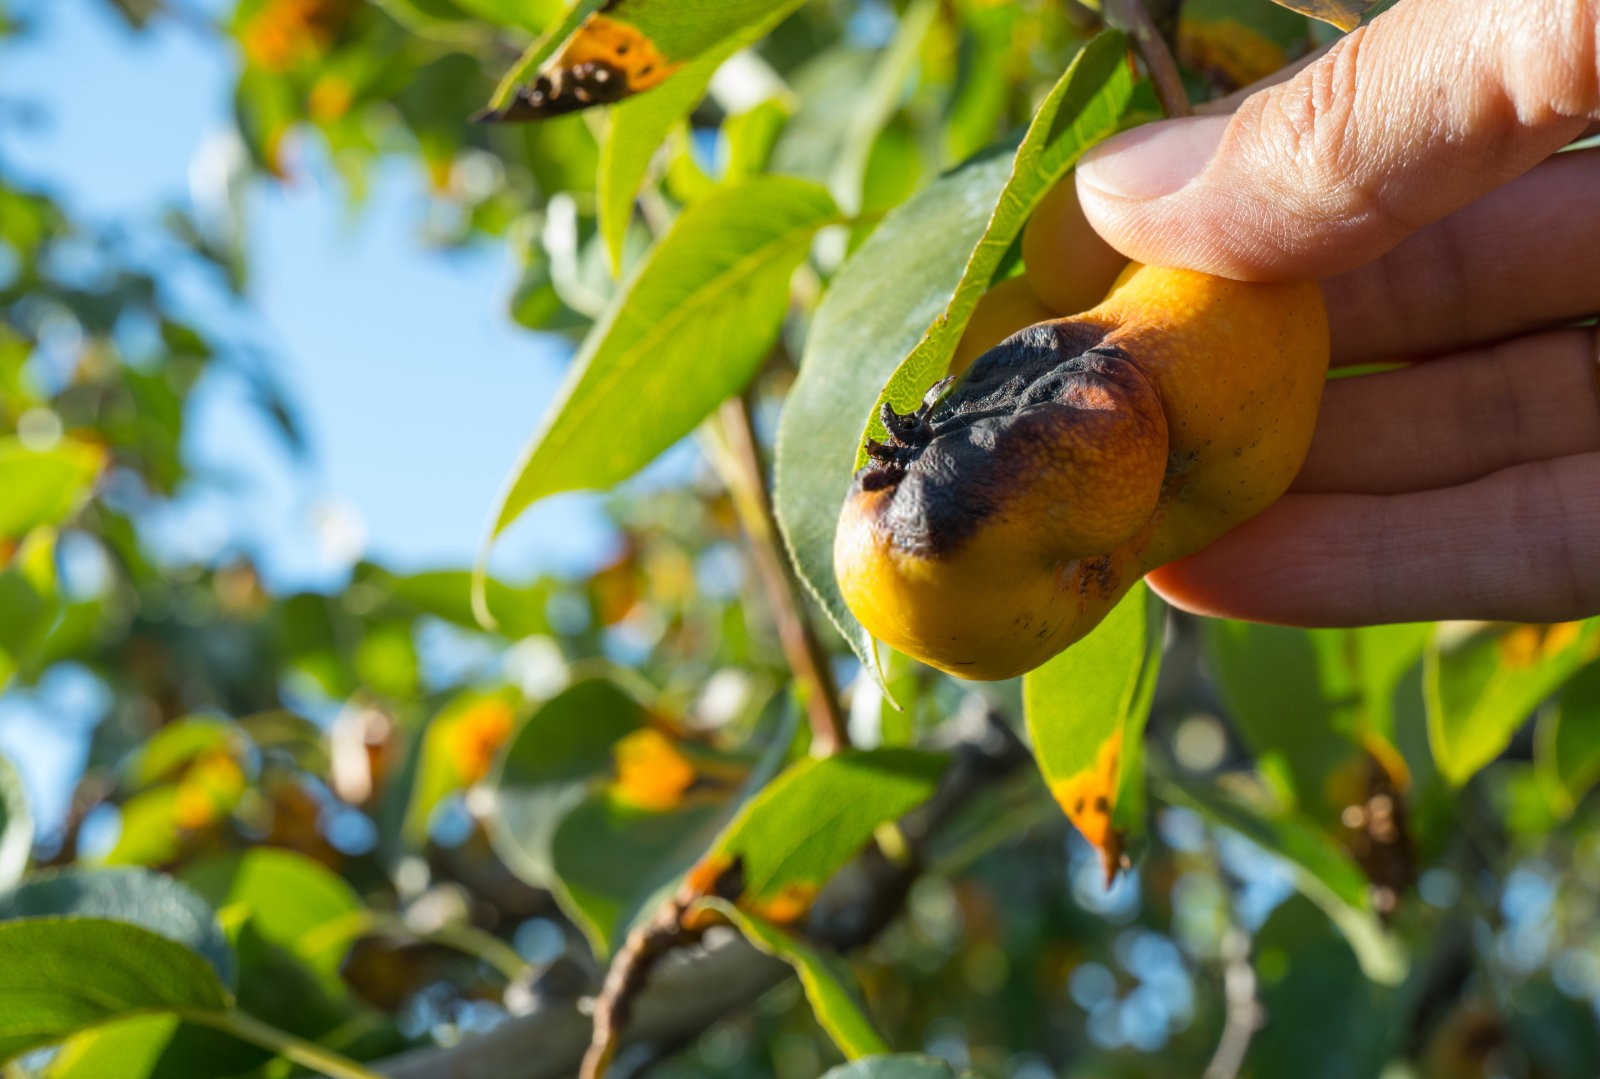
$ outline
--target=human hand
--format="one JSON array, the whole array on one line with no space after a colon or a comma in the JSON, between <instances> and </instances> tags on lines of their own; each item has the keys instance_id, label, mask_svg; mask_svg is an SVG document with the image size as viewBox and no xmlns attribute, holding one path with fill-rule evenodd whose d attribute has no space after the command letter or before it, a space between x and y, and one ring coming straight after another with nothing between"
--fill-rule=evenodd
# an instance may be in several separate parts
<instances>
[{"instance_id":1,"label":"human hand","mask_svg":"<svg viewBox=\"0 0 1600 1079\"><path fill-rule=\"evenodd\" d=\"M1324 278L1335 364L1418 360L1402 370L1330 381L1309 457L1289 496L1205 550L1149 574L1151 585L1177 606L1207 614L1304 625L1341 625L1446 618L1556 621L1600 613L1600 336L1571 324L1600 311L1600 149L1556 154L1600 121L1600 1L1535 0L1499 5L1472 0L1404 0L1286 81L1252 94L1231 115L1193 117L1148 125L1104 143L1078 167L1082 208L1099 233L1130 258L1252 280Z\"/></svg>"}]
</instances>

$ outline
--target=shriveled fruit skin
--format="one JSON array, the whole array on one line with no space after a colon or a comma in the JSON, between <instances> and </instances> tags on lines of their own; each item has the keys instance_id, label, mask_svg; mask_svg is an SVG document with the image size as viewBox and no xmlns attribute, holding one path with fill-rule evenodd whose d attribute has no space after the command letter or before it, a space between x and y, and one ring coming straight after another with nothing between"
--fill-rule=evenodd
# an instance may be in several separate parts
<instances>
[{"instance_id":1,"label":"shriveled fruit skin","mask_svg":"<svg viewBox=\"0 0 1600 1079\"><path fill-rule=\"evenodd\" d=\"M1016 332L1028 326L1054 317L1057 313L1046 307L1036 296L1026 278L1019 276L1006 279L990 289L979 299L950 364L950 375L962 375L979 356Z\"/></svg>"},{"instance_id":2,"label":"shriveled fruit skin","mask_svg":"<svg viewBox=\"0 0 1600 1079\"><path fill-rule=\"evenodd\" d=\"M869 446L873 460L856 475L835 536L835 568L845 600L870 633L904 653L963 678L1003 679L1031 670L1087 633L1144 572L1202 548L1278 499L1296 474L1310 445L1328 362L1328 329L1320 290L1315 283L1249 284L1188 271L1131 266L1100 305L1078 316L1030 325L980 357L956 387L910 415L886 414L891 443Z\"/></svg>"},{"instance_id":3,"label":"shriveled fruit skin","mask_svg":"<svg viewBox=\"0 0 1600 1079\"><path fill-rule=\"evenodd\" d=\"M1022 255L1028 281L1034 293L1055 316L1075 315L1098 304L1129 262L1094 231L1079 205L1074 174L1070 173L1045 194L1030 216L1022 235Z\"/></svg>"}]
</instances>

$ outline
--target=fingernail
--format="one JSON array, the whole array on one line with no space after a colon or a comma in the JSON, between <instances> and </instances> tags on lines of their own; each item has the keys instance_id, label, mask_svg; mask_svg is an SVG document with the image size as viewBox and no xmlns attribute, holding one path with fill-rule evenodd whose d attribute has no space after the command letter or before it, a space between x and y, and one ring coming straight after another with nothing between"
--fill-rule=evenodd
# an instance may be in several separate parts
<instances>
[{"instance_id":1,"label":"fingernail","mask_svg":"<svg viewBox=\"0 0 1600 1079\"><path fill-rule=\"evenodd\" d=\"M1202 171L1213 155L1230 118L1226 116L1195 116L1168 120L1144 125L1104 141L1089 152L1077 166L1080 181L1107 195L1132 200L1149 200L1177 192Z\"/></svg>"}]
</instances>

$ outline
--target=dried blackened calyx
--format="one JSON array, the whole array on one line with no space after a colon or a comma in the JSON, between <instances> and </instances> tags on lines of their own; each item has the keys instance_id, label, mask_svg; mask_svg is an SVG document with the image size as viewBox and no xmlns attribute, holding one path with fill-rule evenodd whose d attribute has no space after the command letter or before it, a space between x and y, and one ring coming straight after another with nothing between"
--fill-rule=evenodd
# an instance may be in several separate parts
<instances>
[{"instance_id":1,"label":"dried blackened calyx","mask_svg":"<svg viewBox=\"0 0 1600 1079\"><path fill-rule=\"evenodd\" d=\"M1139 377L1122 349L1104 343L1106 328L1078 321L1040 324L1022 330L978 358L958 386L948 378L932 386L918 409L902 415L885 403L881 416L890 439L885 443L868 440L869 461L854 478L861 492L885 492L881 518L902 550L936 555L963 541L1018 486L1015 481L1038 462L1041 451L1064 423L1072 422L1070 399L1087 388L1106 388L1121 396L1127 379Z\"/></svg>"}]
</instances>

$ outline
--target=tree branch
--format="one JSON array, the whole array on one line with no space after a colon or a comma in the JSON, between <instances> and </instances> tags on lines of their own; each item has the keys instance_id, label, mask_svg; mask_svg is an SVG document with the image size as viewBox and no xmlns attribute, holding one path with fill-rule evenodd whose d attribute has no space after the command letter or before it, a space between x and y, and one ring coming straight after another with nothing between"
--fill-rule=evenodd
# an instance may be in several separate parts
<instances>
[{"instance_id":1,"label":"tree branch","mask_svg":"<svg viewBox=\"0 0 1600 1079\"><path fill-rule=\"evenodd\" d=\"M795 676L804 688L804 701L812 731L814 755L826 756L849 746L846 722L827 656L811 626L800 590L789 568L775 518L763 462L748 403L740 396L726 400L719 413L721 434L729 459L726 476L742 525L751 542L753 560L764 587L786 657Z\"/></svg>"},{"instance_id":2,"label":"tree branch","mask_svg":"<svg viewBox=\"0 0 1600 1079\"><path fill-rule=\"evenodd\" d=\"M1189 116L1192 110L1172 51L1142 0L1105 0L1104 6L1108 21L1130 34L1150 74L1155 89L1164 111L1170 117Z\"/></svg>"},{"instance_id":3,"label":"tree branch","mask_svg":"<svg viewBox=\"0 0 1600 1079\"><path fill-rule=\"evenodd\" d=\"M818 898L807 923L806 936L835 950L850 950L869 942L899 914L906 894L935 839L978 794L1014 777L1032 757L1006 724L991 712L981 711L956 716L942 733L954 759L933 797L899 823L911 857L893 860L872 846L836 876ZM764 992L793 974L788 965L755 949L738 935L720 927L708 931L703 941L653 957L650 975L631 997L616 1055L619 1066L656 1057L692 1040L707 1027L750 1006ZM558 966L533 986L530 1010L453 1047L412 1051L371 1066L389 1079L498 1079L511 1074L523 1079L564 1079L575 1072L591 1040L593 1025L586 993L594 984L563 985Z\"/></svg>"}]
</instances>

